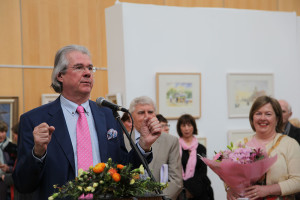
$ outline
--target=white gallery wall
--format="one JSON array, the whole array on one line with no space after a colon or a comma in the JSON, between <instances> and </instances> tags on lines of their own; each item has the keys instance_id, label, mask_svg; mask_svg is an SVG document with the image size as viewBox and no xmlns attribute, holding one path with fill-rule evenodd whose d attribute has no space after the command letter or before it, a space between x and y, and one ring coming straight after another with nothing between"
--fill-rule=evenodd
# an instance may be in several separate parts
<instances>
[{"instance_id":1,"label":"white gallery wall","mask_svg":"<svg viewBox=\"0 0 300 200\"><path fill-rule=\"evenodd\" d=\"M227 100L227 73L272 73L274 77L274 97L287 99L293 107L293 117L300 117L300 68L299 64L300 48L299 30L300 26L300 20L294 12L278 12L215 8L194 8L161 6L140 4L120 3L106 9L106 16L108 63L108 79L109 93L122 93L123 106L128 107L132 99L138 96L146 95L156 100L156 90L155 73L160 72L194 72L201 73L201 118L197 120L199 135L207 138L207 156L212 157L215 151L225 149L227 144L227 134L228 130L251 129L247 118L229 118ZM209 174L214 190L216 200L226 199L226 195L221 181L210 169ZM171 120L171 134L176 135L176 120Z\"/></svg>"}]
</instances>

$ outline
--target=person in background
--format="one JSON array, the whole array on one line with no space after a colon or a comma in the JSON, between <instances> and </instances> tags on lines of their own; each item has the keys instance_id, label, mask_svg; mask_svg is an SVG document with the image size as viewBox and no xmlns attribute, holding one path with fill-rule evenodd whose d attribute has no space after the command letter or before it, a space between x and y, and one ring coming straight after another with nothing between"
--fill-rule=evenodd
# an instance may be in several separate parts
<instances>
[{"instance_id":1,"label":"person in background","mask_svg":"<svg viewBox=\"0 0 300 200\"><path fill-rule=\"evenodd\" d=\"M278 101L280 105L282 110L283 126L284 130L283 134L286 135L287 135L295 139L299 144L300 146L300 128L298 128L292 125L289 121L289 120L292 115L292 109L288 102L284 100L278 100Z\"/></svg>"},{"instance_id":2,"label":"person in background","mask_svg":"<svg viewBox=\"0 0 300 200\"><path fill-rule=\"evenodd\" d=\"M0 199L6 200L10 195L10 191L8 186L5 183L2 178L7 173L12 173L14 165L17 155L17 146L8 140L7 135L8 128L7 124L3 121L0 121L0 178Z\"/></svg>"},{"instance_id":3,"label":"person in background","mask_svg":"<svg viewBox=\"0 0 300 200\"><path fill-rule=\"evenodd\" d=\"M298 128L300 128L300 120L297 118L290 118L289 121L292 125Z\"/></svg>"},{"instance_id":4,"label":"person in background","mask_svg":"<svg viewBox=\"0 0 300 200\"><path fill-rule=\"evenodd\" d=\"M130 115L126 112L122 115L121 120L123 123L128 133L130 133L132 129L132 122L130 116Z\"/></svg>"},{"instance_id":5,"label":"person in background","mask_svg":"<svg viewBox=\"0 0 300 200\"><path fill-rule=\"evenodd\" d=\"M285 200L294 200L294 195L298 192L300 192L300 147L296 140L292 138L282 134L283 130L283 116L281 107L278 101L272 97L262 96L256 99L250 110L249 118L251 126L255 134L251 136L247 137L240 141L241 143L251 147L264 149L270 157L277 156L276 162L271 166L263 180L258 184L246 188L245 197L250 199ZM232 200L236 200L239 196L233 192L230 188L227 188L227 199Z\"/></svg>"},{"instance_id":6,"label":"person in background","mask_svg":"<svg viewBox=\"0 0 300 200\"><path fill-rule=\"evenodd\" d=\"M180 152L181 157L182 171L184 190L185 199L196 200L214 200L214 196L210 181L207 175L207 166L200 158L197 154L205 156L206 154L206 149L203 145L199 143L197 139L194 135L198 135L198 132L195 120L190 114L185 114L180 116L177 123L177 132L179 136Z\"/></svg>"},{"instance_id":7,"label":"person in background","mask_svg":"<svg viewBox=\"0 0 300 200\"><path fill-rule=\"evenodd\" d=\"M13 173L13 178L16 189L20 192L25 193L35 192L33 199L41 200L45 200L56 191L52 186L56 184L60 186L64 184L70 180L74 180L78 173L78 169L86 170L92 165L94 166L101 162L106 162L110 157L115 163L126 164L131 163L134 168L139 167L142 163L136 152L132 151L128 153L124 145L123 133L119 125L113 116L112 110L105 107L99 107L95 102L90 100L90 96L94 82L94 75L95 69L92 63L89 51L84 46L74 45L69 45L58 50L55 57L54 66L52 73L52 87L56 92L61 94L56 100L27 112L20 117L20 127L18 147L18 158L15 169ZM140 140L137 145L139 149L147 161L150 162L152 158L151 146L161 134L161 128L156 118L144 118L143 122Z\"/></svg>"},{"instance_id":8,"label":"person in background","mask_svg":"<svg viewBox=\"0 0 300 200\"><path fill-rule=\"evenodd\" d=\"M161 124L162 132L169 133L170 126L167 119L162 115L161 114L157 114L156 116L160 124Z\"/></svg>"},{"instance_id":9,"label":"person in background","mask_svg":"<svg viewBox=\"0 0 300 200\"><path fill-rule=\"evenodd\" d=\"M11 198L11 200L31 200L32 198L32 194L22 194L17 191L14 186L13 178L12 177L12 173L7 173L3 175L2 174L2 179L7 186L10 186ZM18 140L19 124L20 123L16 123L11 129L11 130L13 141L14 142L17 144ZM17 159L15 162L16 163Z\"/></svg>"},{"instance_id":10,"label":"person in background","mask_svg":"<svg viewBox=\"0 0 300 200\"><path fill-rule=\"evenodd\" d=\"M163 182L168 182L168 187L163 190L163 194L170 199L175 200L182 189L182 181L180 160L179 151L179 145L178 140L175 136L162 132L162 133L152 146L153 158L152 162L149 165L149 167L152 172L154 177L158 182L162 182L161 180L166 178ZM130 105L129 110L132 115L134 124L134 130L131 136L134 142L138 142L142 128L144 118L156 118L155 111L156 113L156 107L152 99L146 96L142 96L136 98L131 101ZM125 137L125 144L127 149L130 150L131 149L129 141ZM161 169L167 169L168 173L161 173Z\"/></svg>"}]
</instances>

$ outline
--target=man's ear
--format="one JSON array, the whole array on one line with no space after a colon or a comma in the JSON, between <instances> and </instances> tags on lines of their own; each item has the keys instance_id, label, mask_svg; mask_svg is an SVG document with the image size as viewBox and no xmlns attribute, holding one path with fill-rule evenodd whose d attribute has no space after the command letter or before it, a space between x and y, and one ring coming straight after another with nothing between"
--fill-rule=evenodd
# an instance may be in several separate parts
<instances>
[{"instance_id":1,"label":"man's ear","mask_svg":"<svg viewBox=\"0 0 300 200\"><path fill-rule=\"evenodd\" d=\"M292 115L292 112L289 113L289 119Z\"/></svg>"},{"instance_id":2,"label":"man's ear","mask_svg":"<svg viewBox=\"0 0 300 200\"><path fill-rule=\"evenodd\" d=\"M62 82L62 73L58 73L56 78L57 78L58 81Z\"/></svg>"}]
</instances>

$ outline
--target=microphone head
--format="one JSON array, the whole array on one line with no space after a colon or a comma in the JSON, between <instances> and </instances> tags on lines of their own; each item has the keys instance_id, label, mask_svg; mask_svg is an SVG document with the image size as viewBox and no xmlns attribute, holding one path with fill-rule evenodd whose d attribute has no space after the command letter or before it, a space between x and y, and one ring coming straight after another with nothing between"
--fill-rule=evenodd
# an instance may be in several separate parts
<instances>
[{"instance_id":1,"label":"microphone head","mask_svg":"<svg viewBox=\"0 0 300 200\"><path fill-rule=\"evenodd\" d=\"M99 96L96 100L96 104L100 106L102 106L102 104L105 99L106 98L100 97Z\"/></svg>"}]
</instances>

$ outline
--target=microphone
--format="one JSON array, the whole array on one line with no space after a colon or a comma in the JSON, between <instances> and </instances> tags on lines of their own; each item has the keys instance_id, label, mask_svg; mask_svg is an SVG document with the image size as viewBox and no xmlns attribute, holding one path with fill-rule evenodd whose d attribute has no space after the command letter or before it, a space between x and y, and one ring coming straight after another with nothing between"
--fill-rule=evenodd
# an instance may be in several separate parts
<instances>
[{"instance_id":1,"label":"microphone","mask_svg":"<svg viewBox=\"0 0 300 200\"><path fill-rule=\"evenodd\" d=\"M106 100L106 99L102 97L98 97L96 100L96 104L101 107L107 107L115 111L115 110L118 111L126 112L130 113L129 112L126 108L123 108L123 107L110 102Z\"/></svg>"}]
</instances>

